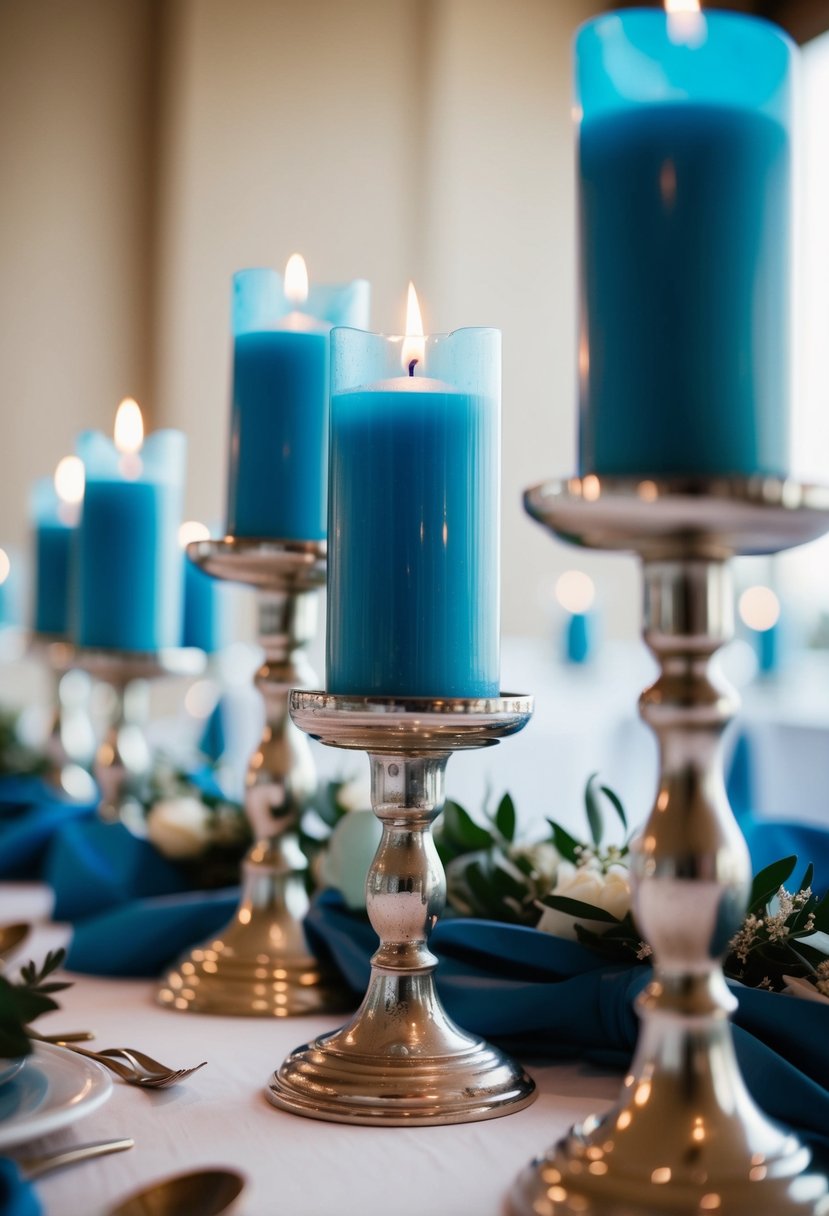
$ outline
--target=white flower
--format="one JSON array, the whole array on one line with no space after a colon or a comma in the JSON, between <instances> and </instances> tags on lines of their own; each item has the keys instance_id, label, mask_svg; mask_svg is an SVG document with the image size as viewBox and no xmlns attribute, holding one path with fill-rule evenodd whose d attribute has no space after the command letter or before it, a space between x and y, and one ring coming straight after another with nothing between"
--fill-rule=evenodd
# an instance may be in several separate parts
<instances>
[{"instance_id":1,"label":"white flower","mask_svg":"<svg viewBox=\"0 0 829 1216\"><path fill-rule=\"evenodd\" d=\"M819 982L817 987L802 977L794 977L783 975L785 985L784 992L808 1000L829 1003L829 993L825 992Z\"/></svg>"},{"instance_id":2,"label":"white flower","mask_svg":"<svg viewBox=\"0 0 829 1216\"><path fill-rule=\"evenodd\" d=\"M336 792L336 802L346 812L371 809L370 784L364 779L352 779L341 784Z\"/></svg>"},{"instance_id":3,"label":"white flower","mask_svg":"<svg viewBox=\"0 0 829 1216\"><path fill-rule=\"evenodd\" d=\"M631 895L628 869L620 864L611 865L606 874L592 865L576 866L563 860L559 865L556 884L552 893L601 908L621 920L630 909ZM577 940L576 923L582 924L591 931L601 933L609 928L608 922L573 916L555 909L544 907L537 926L541 931L572 940Z\"/></svg>"},{"instance_id":4,"label":"white flower","mask_svg":"<svg viewBox=\"0 0 829 1216\"><path fill-rule=\"evenodd\" d=\"M320 867L325 885L339 889L347 906L356 910L365 908L365 887L368 870L376 852L382 832L382 825L372 811L363 809L351 811L340 819L332 833Z\"/></svg>"},{"instance_id":5,"label":"white flower","mask_svg":"<svg viewBox=\"0 0 829 1216\"><path fill-rule=\"evenodd\" d=\"M210 839L211 815L207 807L193 795L160 801L151 808L147 816L147 834L151 842L164 857L177 860L197 857L204 851Z\"/></svg>"},{"instance_id":6,"label":"white flower","mask_svg":"<svg viewBox=\"0 0 829 1216\"><path fill-rule=\"evenodd\" d=\"M561 861L560 854L553 844L547 841L543 841L530 844L517 845L510 847L508 853L508 858L513 861L524 860L532 866L534 873L546 889L550 889L555 881Z\"/></svg>"}]
</instances>

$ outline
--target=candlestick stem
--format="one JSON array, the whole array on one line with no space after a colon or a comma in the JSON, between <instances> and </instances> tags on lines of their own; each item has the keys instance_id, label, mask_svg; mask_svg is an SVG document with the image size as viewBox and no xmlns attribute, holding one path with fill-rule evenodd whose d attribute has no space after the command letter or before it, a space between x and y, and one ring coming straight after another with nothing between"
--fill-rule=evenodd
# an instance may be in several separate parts
<instances>
[{"instance_id":1,"label":"candlestick stem","mask_svg":"<svg viewBox=\"0 0 829 1216\"><path fill-rule=\"evenodd\" d=\"M254 679L265 704L265 724L262 738L249 763L244 806L255 839L241 866L241 898L232 922L213 938L188 952L164 978L157 994L160 1003L174 1010L217 1014L280 1017L348 1008L351 1001L340 978L310 953L302 926L309 904L306 882L307 862L298 841L299 818L317 788L315 768L307 737L293 724L288 709L290 690L316 681L304 649L316 634L319 587L324 579L324 547L299 543L284 549L279 543L226 540L198 542L193 548L204 569L213 576L241 581L258 588L258 633L265 658Z\"/></svg>"},{"instance_id":2,"label":"candlestick stem","mask_svg":"<svg viewBox=\"0 0 829 1216\"><path fill-rule=\"evenodd\" d=\"M749 1216L757 1212L805 1216L829 1211L826 1178L806 1171L811 1157L795 1136L767 1119L750 1096L738 1068L728 1017L738 1004L723 979L722 960L743 919L750 882L749 853L727 800L723 777L722 732L738 708L738 698L717 669L715 654L733 635L733 591L728 558L735 552L766 552L819 535L829 523L825 499L816 507L793 485L718 484L705 499L655 482L604 484L541 487L528 495L528 508L542 523L571 540L604 548L635 548L644 560L644 639L660 665L659 677L640 697L640 713L658 737L660 762L659 785L654 807L633 848L632 877L636 922L654 952L654 979L638 1002L642 1025L638 1046L618 1104L602 1117L590 1117L521 1174L510 1197L513 1216L626 1216L649 1213L661 1216Z\"/></svg>"},{"instance_id":3,"label":"candlestick stem","mask_svg":"<svg viewBox=\"0 0 829 1216\"><path fill-rule=\"evenodd\" d=\"M274 1075L267 1095L275 1105L299 1115L347 1123L386 1124L448 1124L496 1117L524 1107L534 1096L534 1084L522 1069L496 1048L456 1025L445 1011L435 988L434 973L438 960L429 948L429 936L445 903L445 877L431 834L431 825L443 808L445 767L453 750L487 745L522 727L530 715L528 698L428 701L334 697L321 693L293 693L292 712L301 727L330 745L367 750L370 759L373 809L382 823L382 837L365 884L368 916L381 942L373 957L370 982L361 1007L345 1027L292 1052Z\"/></svg>"}]
</instances>

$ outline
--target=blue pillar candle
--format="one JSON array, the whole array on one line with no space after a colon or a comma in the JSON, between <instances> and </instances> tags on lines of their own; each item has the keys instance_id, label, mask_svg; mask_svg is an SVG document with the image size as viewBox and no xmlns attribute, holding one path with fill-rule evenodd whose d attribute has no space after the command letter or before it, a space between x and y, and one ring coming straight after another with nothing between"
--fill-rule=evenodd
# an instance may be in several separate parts
<instances>
[{"instance_id":1,"label":"blue pillar candle","mask_svg":"<svg viewBox=\"0 0 829 1216\"><path fill-rule=\"evenodd\" d=\"M369 284L361 280L338 286L309 287L303 261L295 255L289 263L284 282L274 270L260 269L243 270L234 275L232 316L234 343L227 533L235 537L307 540L326 538L330 328L334 325L364 327L368 324Z\"/></svg>"},{"instance_id":2,"label":"blue pillar candle","mask_svg":"<svg viewBox=\"0 0 829 1216\"><path fill-rule=\"evenodd\" d=\"M19 588L17 574L18 563L16 556L12 556L4 549L0 547L0 629L13 626L18 626L20 622Z\"/></svg>"},{"instance_id":3,"label":"blue pillar candle","mask_svg":"<svg viewBox=\"0 0 829 1216\"><path fill-rule=\"evenodd\" d=\"M335 694L485 698L499 693L499 556L500 332L474 328L412 341L337 328L332 335L332 377L327 639L327 689Z\"/></svg>"},{"instance_id":4,"label":"blue pillar candle","mask_svg":"<svg viewBox=\"0 0 829 1216\"><path fill-rule=\"evenodd\" d=\"M561 574L556 583L556 599L565 613L563 654L566 661L578 665L587 663L591 657L594 626L592 607L595 597L594 581L584 571L568 570Z\"/></svg>"},{"instance_id":5,"label":"blue pillar candle","mask_svg":"<svg viewBox=\"0 0 829 1216\"><path fill-rule=\"evenodd\" d=\"M583 27L576 40L576 84L581 114L578 138L580 237L580 472L610 475L785 475L788 466L789 316L792 69L796 50L785 34L767 22L730 13L636 10L599 17Z\"/></svg>"},{"instance_id":6,"label":"blue pillar candle","mask_svg":"<svg viewBox=\"0 0 829 1216\"><path fill-rule=\"evenodd\" d=\"M32 616L34 631L40 634L62 637L69 635L72 620L74 596L74 564L76 533L84 490L84 471L82 462L75 456L67 456L59 462L53 478L41 478L35 484L32 497L32 515L34 526L35 568L34 602Z\"/></svg>"},{"instance_id":7,"label":"blue pillar candle","mask_svg":"<svg viewBox=\"0 0 829 1216\"><path fill-rule=\"evenodd\" d=\"M115 444L98 432L86 432L78 440L78 452L85 465L86 483L78 539L78 604L77 641L84 647L149 652L181 645L182 625L182 577L178 530L181 520L186 451L186 439L180 431L160 430L143 442L140 412L135 402L123 402L116 419Z\"/></svg>"},{"instance_id":8,"label":"blue pillar candle","mask_svg":"<svg viewBox=\"0 0 829 1216\"><path fill-rule=\"evenodd\" d=\"M228 615L227 595L230 588L221 581L209 575L187 558L186 548L189 543L210 538L210 530L203 524L196 521L187 521L179 528L179 542L182 549L183 579L183 611L182 646L195 647L211 655L222 648L228 643Z\"/></svg>"}]
</instances>

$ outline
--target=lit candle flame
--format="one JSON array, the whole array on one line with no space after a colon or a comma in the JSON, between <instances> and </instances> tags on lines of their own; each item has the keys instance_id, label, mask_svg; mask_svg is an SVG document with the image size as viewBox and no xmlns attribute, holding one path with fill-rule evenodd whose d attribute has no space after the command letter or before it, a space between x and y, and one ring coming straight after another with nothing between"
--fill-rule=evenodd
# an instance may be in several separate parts
<instances>
[{"instance_id":1,"label":"lit candle flame","mask_svg":"<svg viewBox=\"0 0 829 1216\"><path fill-rule=\"evenodd\" d=\"M143 443L144 433L143 421L140 408L135 400L131 398L125 398L120 404L116 413L114 428L114 440L117 450L123 455L134 455L140 451Z\"/></svg>"},{"instance_id":2,"label":"lit candle flame","mask_svg":"<svg viewBox=\"0 0 829 1216\"><path fill-rule=\"evenodd\" d=\"M61 459L56 468L54 476L54 485L56 493L63 504L70 506L78 505L82 500L84 495L85 475L83 462L77 456L71 455Z\"/></svg>"},{"instance_id":3,"label":"lit candle flame","mask_svg":"<svg viewBox=\"0 0 829 1216\"><path fill-rule=\"evenodd\" d=\"M182 549L186 549L188 545L193 542L208 540L210 537L210 532L206 525L198 521L191 520L183 522L180 526L178 534L179 543Z\"/></svg>"},{"instance_id":4,"label":"lit candle flame","mask_svg":"<svg viewBox=\"0 0 829 1216\"><path fill-rule=\"evenodd\" d=\"M563 609L572 614L579 614L586 613L592 607L595 597L595 586L589 575L582 571L576 570L569 570L562 573L559 577L556 584L556 596Z\"/></svg>"},{"instance_id":5,"label":"lit candle flame","mask_svg":"<svg viewBox=\"0 0 829 1216\"><path fill-rule=\"evenodd\" d=\"M297 308L306 302L309 289L307 268L304 258L299 254L291 254L287 262L284 279L284 292L286 299Z\"/></svg>"},{"instance_id":6,"label":"lit candle flame","mask_svg":"<svg viewBox=\"0 0 829 1216\"><path fill-rule=\"evenodd\" d=\"M0 548L0 586L8 579L11 567L11 563L8 555L4 549Z\"/></svg>"},{"instance_id":7,"label":"lit candle flame","mask_svg":"<svg viewBox=\"0 0 829 1216\"><path fill-rule=\"evenodd\" d=\"M406 334L402 347L402 365L413 376L415 367L418 363L422 364L425 354L425 342L422 318L416 291L411 281L408 287L406 329Z\"/></svg>"},{"instance_id":8,"label":"lit candle flame","mask_svg":"<svg viewBox=\"0 0 829 1216\"><path fill-rule=\"evenodd\" d=\"M706 25L702 16L700 0L664 0L667 17L667 30L670 41L676 44L692 47L700 45L705 39Z\"/></svg>"},{"instance_id":9,"label":"lit candle flame","mask_svg":"<svg viewBox=\"0 0 829 1216\"><path fill-rule=\"evenodd\" d=\"M780 602L774 591L769 587L758 585L746 589L740 597L739 604L740 617L749 628L758 632L764 632L774 627L780 618L781 611Z\"/></svg>"}]
</instances>

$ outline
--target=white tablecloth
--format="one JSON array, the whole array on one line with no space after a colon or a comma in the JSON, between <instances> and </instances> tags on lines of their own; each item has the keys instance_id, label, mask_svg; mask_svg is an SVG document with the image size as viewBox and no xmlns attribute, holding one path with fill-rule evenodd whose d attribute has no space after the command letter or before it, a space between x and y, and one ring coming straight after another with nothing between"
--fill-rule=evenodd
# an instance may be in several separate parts
<instances>
[{"instance_id":1,"label":"white tablecloth","mask_svg":"<svg viewBox=\"0 0 829 1216\"><path fill-rule=\"evenodd\" d=\"M116 1084L114 1095L101 1110L39 1143L38 1149L132 1135L137 1146L127 1153L67 1169L36 1184L47 1216L102 1216L119 1197L157 1177L198 1166L225 1165L240 1169L249 1179L238 1216L376 1216L387 1211L402 1216L501 1216L505 1193L519 1168L576 1120L610 1104L620 1085L619 1078L578 1064L529 1066L541 1093L534 1105L509 1117L467 1125L431 1128L370 1128L328 1124L279 1112L266 1101L263 1091L271 1073L290 1049L339 1023L335 1018L307 1018L276 1021L218 1018L174 1013L154 1007L152 983L74 976L75 986L60 995L61 1010L37 1022L42 1032L94 1029L98 1046L135 1046L176 1067L208 1060L208 1066L177 1088L153 1093ZM32 908L38 892L4 885L0 890L0 924ZM38 928L23 948L23 957L38 957L67 934L60 928L48 925Z\"/></svg>"}]
</instances>

